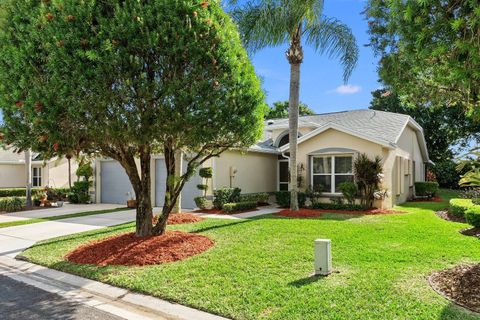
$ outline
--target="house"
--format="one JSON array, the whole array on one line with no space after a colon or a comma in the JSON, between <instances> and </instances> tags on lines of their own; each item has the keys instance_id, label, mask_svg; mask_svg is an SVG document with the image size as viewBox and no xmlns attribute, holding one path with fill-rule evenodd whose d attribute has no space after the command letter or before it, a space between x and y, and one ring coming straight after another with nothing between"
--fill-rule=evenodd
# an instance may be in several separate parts
<instances>
[{"instance_id":1,"label":"house","mask_svg":"<svg viewBox=\"0 0 480 320\"><path fill-rule=\"evenodd\" d=\"M430 162L422 128L409 115L370 110L355 110L300 117L297 161L299 166L299 174L301 181L301 189L321 184L324 190L324 202L340 194L338 187L341 182L353 180L352 164L356 154L365 153L372 158L379 155L382 159L384 175L382 188L388 190L390 195L383 203L384 207L389 207L406 201L413 193L414 182L425 180L425 164ZM280 190L288 190L288 158L289 150L288 119L276 119L265 122L264 136L258 143L247 150L229 150L204 165L213 168L213 178L210 182L210 190L226 186L240 187L243 193L272 192ZM125 203L127 195L132 189L125 172L117 162L107 159L96 159L95 164L95 190L97 202ZM152 161L152 200L158 207L163 204L165 185L165 165L161 156L157 156ZM202 194L195 187L202 179L196 176L185 186L182 196L182 208L195 208L193 198Z\"/></svg>"},{"instance_id":2,"label":"house","mask_svg":"<svg viewBox=\"0 0 480 320\"><path fill-rule=\"evenodd\" d=\"M39 153L32 153L32 187L43 187L48 186L58 188L69 187L68 170L68 160L64 158L61 159L55 158L45 161L41 159ZM0 148L0 188L18 188L26 186L25 157L25 152L18 153L11 149L4 149ZM71 167L72 181L76 181L76 177L75 173L78 165L75 161L71 161Z\"/></svg>"}]
</instances>

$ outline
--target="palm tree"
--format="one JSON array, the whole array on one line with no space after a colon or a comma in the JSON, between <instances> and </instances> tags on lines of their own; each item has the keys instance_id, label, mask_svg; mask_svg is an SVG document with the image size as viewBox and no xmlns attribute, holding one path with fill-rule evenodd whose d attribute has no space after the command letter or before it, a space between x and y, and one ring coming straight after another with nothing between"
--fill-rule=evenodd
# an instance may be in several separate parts
<instances>
[{"instance_id":1,"label":"palm tree","mask_svg":"<svg viewBox=\"0 0 480 320\"><path fill-rule=\"evenodd\" d=\"M286 55L290 68L289 125L290 159L289 163L290 171L291 210L298 210L297 195L298 191L297 180L297 148L300 75L300 67L304 57L302 43L312 46L321 54L326 54L331 58L339 58L344 70L343 76L345 83L356 65L358 58L358 49L355 38L348 27L336 19L323 16L323 0L250 0L244 6L233 9L233 16L237 22L245 45L250 52L254 52L263 48L289 44Z\"/></svg>"}]
</instances>

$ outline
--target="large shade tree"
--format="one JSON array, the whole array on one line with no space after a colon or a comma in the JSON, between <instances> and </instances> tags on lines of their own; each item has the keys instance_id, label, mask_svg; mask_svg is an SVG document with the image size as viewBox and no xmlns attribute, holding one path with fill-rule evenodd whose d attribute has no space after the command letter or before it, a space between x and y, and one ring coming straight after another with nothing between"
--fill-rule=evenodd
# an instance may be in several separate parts
<instances>
[{"instance_id":1,"label":"large shade tree","mask_svg":"<svg viewBox=\"0 0 480 320\"><path fill-rule=\"evenodd\" d=\"M347 80L356 65L358 57L358 49L355 38L349 28L338 20L323 15L323 0L250 0L232 12L238 22L245 46L253 52L268 47L287 45L286 57L290 65L289 128L289 146L290 157L289 166L290 172L291 210L298 210L297 159L298 118L299 113L300 67L304 58L303 45L313 46L319 54L326 54L332 58L339 58L344 69L343 79Z\"/></svg>"},{"instance_id":2,"label":"large shade tree","mask_svg":"<svg viewBox=\"0 0 480 320\"><path fill-rule=\"evenodd\" d=\"M74 0L52 1L25 0L13 2L5 8L8 19L0 35L0 106L4 113L4 125L2 129L5 141L21 148L32 147L47 156L68 154L73 150L117 160L124 167L137 197L136 230L137 237L165 233L168 216L176 204L183 186L201 164L229 148L240 148L252 145L261 135L265 108L264 95L241 41L236 27L217 1L187 0L110 0ZM152 224L151 178L150 171L152 154L164 154L167 173L165 202L158 223ZM186 163L183 173L178 168L183 153Z\"/></svg>"},{"instance_id":3,"label":"large shade tree","mask_svg":"<svg viewBox=\"0 0 480 320\"><path fill-rule=\"evenodd\" d=\"M266 119L276 119L287 118L289 115L289 101L278 101L273 103L273 105L269 107L265 116ZM299 104L299 116L301 116L314 115L315 113L309 106L301 102Z\"/></svg>"},{"instance_id":4,"label":"large shade tree","mask_svg":"<svg viewBox=\"0 0 480 320\"><path fill-rule=\"evenodd\" d=\"M382 81L392 87L406 102L425 104L432 103L438 106L462 105L467 107L470 112L479 115L480 99L480 12L478 0L449 1L441 0L405 0L401 1L369 0L365 12L368 21L372 47L380 58L379 73Z\"/></svg>"}]
</instances>

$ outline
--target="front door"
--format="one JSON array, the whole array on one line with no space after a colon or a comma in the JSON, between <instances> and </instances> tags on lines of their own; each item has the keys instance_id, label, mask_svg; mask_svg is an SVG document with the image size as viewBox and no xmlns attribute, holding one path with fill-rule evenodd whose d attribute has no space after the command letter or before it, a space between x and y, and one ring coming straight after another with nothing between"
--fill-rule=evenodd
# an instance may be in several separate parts
<instances>
[{"instance_id":1,"label":"front door","mask_svg":"<svg viewBox=\"0 0 480 320\"><path fill-rule=\"evenodd\" d=\"M281 191L288 191L289 189L289 165L288 160L279 160L278 165L278 174L279 180L278 178L279 183L278 190Z\"/></svg>"}]
</instances>

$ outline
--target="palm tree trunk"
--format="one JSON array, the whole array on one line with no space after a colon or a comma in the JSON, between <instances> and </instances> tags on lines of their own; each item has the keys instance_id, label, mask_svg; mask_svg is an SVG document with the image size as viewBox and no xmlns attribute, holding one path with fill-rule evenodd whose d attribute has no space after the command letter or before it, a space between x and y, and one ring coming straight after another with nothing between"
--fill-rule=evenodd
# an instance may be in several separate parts
<instances>
[{"instance_id":1,"label":"palm tree trunk","mask_svg":"<svg viewBox=\"0 0 480 320\"><path fill-rule=\"evenodd\" d=\"M293 211L299 211L298 200L298 184L297 161L297 155L298 147L297 143L298 131L299 105L299 93L300 71L300 64L291 64L290 83L289 112L289 142L290 160L289 164L290 170L290 188L291 192L290 209Z\"/></svg>"},{"instance_id":2,"label":"palm tree trunk","mask_svg":"<svg viewBox=\"0 0 480 320\"><path fill-rule=\"evenodd\" d=\"M297 144L298 132L299 104L300 74L300 66L303 60L303 50L301 44L301 33L302 27L300 23L296 31L292 36L291 43L286 55L291 67L290 78L289 107L289 145L290 159L289 163L290 175L290 189L291 193L290 204L290 210L295 211L299 211L298 198L298 184L297 161L297 154L298 148Z\"/></svg>"}]
</instances>

